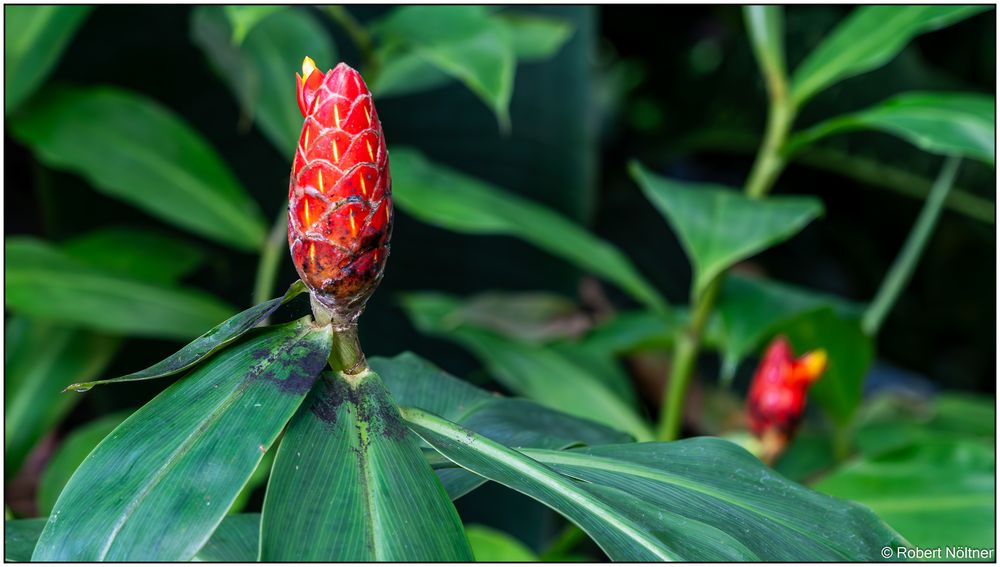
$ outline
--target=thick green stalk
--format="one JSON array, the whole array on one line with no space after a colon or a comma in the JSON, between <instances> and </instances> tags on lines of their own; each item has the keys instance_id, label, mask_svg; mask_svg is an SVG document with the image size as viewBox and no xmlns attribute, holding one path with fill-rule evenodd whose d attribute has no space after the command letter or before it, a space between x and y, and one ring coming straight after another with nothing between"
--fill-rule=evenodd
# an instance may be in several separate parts
<instances>
[{"instance_id":1,"label":"thick green stalk","mask_svg":"<svg viewBox=\"0 0 1000 567\"><path fill-rule=\"evenodd\" d=\"M680 431L687 389L691 379L700 348L705 325L713 309L724 274L714 279L702 294L694 300L694 310L690 322L679 334L676 340L669 384L666 388L658 426L658 439L669 441L676 439ZM763 198L770 190L787 163L780 152L795 118L796 110L787 96L787 90L783 77L769 77L768 88L771 101L765 135L746 183L745 192L751 198Z\"/></svg>"},{"instance_id":2,"label":"thick green stalk","mask_svg":"<svg viewBox=\"0 0 1000 567\"><path fill-rule=\"evenodd\" d=\"M911 278L922 253L939 217L941 210L955 179L960 161L960 157L950 157L945 163L931 190L925 203L901 251L891 267L875 297L864 314L862 321L862 330L871 337L876 335L888 313Z\"/></svg>"}]
</instances>

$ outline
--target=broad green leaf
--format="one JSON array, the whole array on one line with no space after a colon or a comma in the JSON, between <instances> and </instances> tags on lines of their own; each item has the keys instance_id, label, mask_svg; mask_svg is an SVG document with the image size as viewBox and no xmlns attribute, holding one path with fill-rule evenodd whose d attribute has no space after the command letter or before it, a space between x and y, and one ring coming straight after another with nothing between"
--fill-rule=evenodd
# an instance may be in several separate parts
<instances>
[{"instance_id":1,"label":"broad green leaf","mask_svg":"<svg viewBox=\"0 0 1000 567\"><path fill-rule=\"evenodd\" d=\"M977 442L993 448L995 441L995 400L952 392L937 394L928 400L915 399L911 396L900 396L887 393L871 396L861 408L856 418L855 446L862 455L876 456L889 451L912 445L946 442Z\"/></svg>"},{"instance_id":2,"label":"broad green leaf","mask_svg":"<svg viewBox=\"0 0 1000 567\"><path fill-rule=\"evenodd\" d=\"M97 419L77 428L62 441L46 465L38 489L37 503L39 512L47 515L51 512L60 493L75 471L96 446L126 419L130 412L118 412Z\"/></svg>"},{"instance_id":3,"label":"broad green leaf","mask_svg":"<svg viewBox=\"0 0 1000 567\"><path fill-rule=\"evenodd\" d=\"M178 116L145 96L109 87L79 88L53 86L32 100L29 109L10 123L11 131L18 140L31 147L39 159L47 165L80 174L98 190L129 203L163 220L202 236L247 251L256 250L264 241L266 229L259 209L212 147Z\"/></svg>"},{"instance_id":4,"label":"broad green leaf","mask_svg":"<svg viewBox=\"0 0 1000 567\"><path fill-rule=\"evenodd\" d=\"M488 438L511 447L562 449L580 445L595 445L630 441L628 435L585 419L558 412L528 400L507 398L485 391L445 373L428 362L409 352L390 359L375 358L370 361L372 368L380 375L395 400L402 405L420 408L442 416L471 429ZM452 499L456 499L485 483L484 479L461 469L442 469L437 472Z\"/></svg>"},{"instance_id":5,"label":"broad green leaf","mask_svg":"<svg viewBox=\"0 0 1000 567\"><path fill-rule=\"evenodd\" d=\"M532 14L509 11L504 11L496 16L507 29L518 60L530 62L545 60L553 56L563 47L573 34L574 30L571 23L563 19Z\"/></svg>"},{"instance_id":6,"label":"broad green leaf","mask_svg":"<svg viewBox=\"0 0 1000 567\"><path fill-rule=\"evenodd\" d=\"M205 254L203 250L188 242L158 232L122 227L96 230L75 238L60 246L66 254L92 267L119 274L128 278L155 283L172 283L193 271L203 263Z\"/></svg>"},{"instance_id":7,"label":"broad green leaf","mask_svg":"<svg viewBox=\"0 0 1000 567\"><path fill-rule=\"evenodd\" d=\"M619 286L645 305L659 311L666 311L668 307L662 298L621 252L609 243L594 236L578 225L547 208L458 172L430 162L417 151L407 148L391 148L394 200L404 211L422 221L437 226L462 233L506 235L521 238L546 251Z\"/></svg>"},{"instance_id":8,"label":"broad green leaf","mask_svg":"<svg viewBox=\"0 0 1000 567\"><path fill-rule=\"evenodd\" d=\"M845 300L770 280L741 277L737 275L731 275L725 280L718 302L718 308L721 322L723 365L723 378L731 379L738 363L746 356L761 346L762 342L774 333L776 326L805 312L828 307L834 308L842 315L860 316L862 306L849 303Z\"/></svg>"},{"instance_id":9,"label":"broad green leaf","mask_svg":"<svg viewBox=\"0 0 1000 567\"><path fill-rule=\"evenodd\" d=\"M590 327L589 317L571 300L562 296L541 292L486 292L474 296L464 301L447 317L449 326L468 324L490 330L507 337L531 343L544 343L563 338L572 338L580 335Z\"/></svg>"},{"instance_id":10,"label":"broad green leaf","mask_svg":"<svg viewBox=\"0 0 1000 567\"><path fill-rule=\"evenodd\" d=\"M120 276L118 273L92 268L79 262L42 241L28 237L9 238L5 245L5 306L12 311L109 333L180 339L189 338L231 316L234 309L200 290L168 287Z\"/></svg>"},{"instance_id":11,"label":"broad green leaf","mask_svg":"<svg viewBox=\"0 0 1000 567\"><path fill-rule=\"evenodd\" d=\"M187 370L239 338L247 332L261 324L282 305L296 297L306 289L302 281L296 281L282 297L273 299L248 309L220 323L167 358L143 370L116 378L75 383L67 387L66 390L86 391L97 385L112 383L153 379L168 376Z\"/></svg>"},{"instance_id":12,"label":"broad green leaf","mask_svg":"<svg viewBox=\"0 0 1000 567\"><path fill-rule=\"evenodd\" d=\"M390 395L374 372L366 370L363 374L349 377L326 372L312 395L293 418L279 448L265 498L261 528L261 561L468 561L473 559L458 514L432 469L426 463L415 439L406 428Z\"/></svg>"},{"instance_id":13,"label":"broad green leaf","mask_svg":"<svg viewBox=\"0 0 1000 567\"><path fill-rule=\"evenodd\" d=\"M17 108L44 80L56 64L78 28L92 9L92 6L72 5L8 5L4 7L5 65L5 115Z\"/></svg>"},{"instance_id":14,"label":"broad green leaf","mask_svg":"<svg viewBox=\"0 0 1000 567\"><path fill-rule=\"evenodd\" d=\"M404 308L417 328L422 331L456 341L476 354L493 377L513 392L556 410L595 421L632 435L637 439L648 440L653 438L649 425L638 413L635 407L620 396L606 381L615 377L602 377L592 372L590 368L571 359L552 348L515 341L486 330L468 325L450 327L443 315L453 310L458 305L454 299L434 294L408 294L403 301ZM565 396L566 391L572 391L574 396Z\"/></svg>"},{"instance_id":15,"label":"broad green leaf","mask_svg":"<svg viewBox=\"0 0 1000 567\"><path fill-rule=\"evenodd\" d=\"M536 562L540 561L539 557L525 545L509 534L483 525L468 525L465 530L476 561L481 562Z\"/></svg>"},{"instance_id":16,"label":"broad green leaf","mask_svg":"<svg viewBox=\"0 0 1000 567\"><path fill-rule=\"evenodd\" d=\"M619 312L612 318L599 324L583 338L580 344L591 350L619 355L646 350L668 350L672 347L676 331L682 328L684 317L675 310L674 316L667 317L648 311L631 311Z\"/></svg>"},{"instance_id":17,"label":"broad green leaf","mask_svg":"<svg viewBox=\"0 0 1000 567\"><path fill-rule=\"evenodd\" d=\"M995 456L993 447L971 442L924 441L872 457L862 457L848 463L816 484L816 489L835 496L855 500L869 507L917 547L964 546L991 548L995 545Z\"/></svg>"},{"instance_id":18,"label":"broad green leaf","mask_svg":"<svg viewBox=\"0 0 1000 567\"><path fill-rule=\"evenodd\" d=\"M688 183L656 176L636 162L631 162L630 172L647 197L662 213L676 232L693 265L695 275L692 287L693 295L701 294L712 280L729 267L791 237L823 212L823 206L817 198L802 196L783 196L755 199L718 185Z\"/></svg>"},{"instance_id":19,"label":"broad green leaf","mask_svg":"<svg viewBox=\"0 0 1000 567\"><path fill-rule=\"evenodd\" d=\"M800 105L819 92L844 79L878 68L893 59L915 36L948 26L989 8L988 6L930 5L899 6L859 6L826 37L805 59L796 69L793 75L791 94L795 104Z\"/></svg>"},{"instance_id":20,"label":"broad green leaf","mask_svg":"<svg viewBox=\"0 0 1000 567\"><path fill-rule=\"evenodd\" d=\"M399 44L388 43L376 49L376 58L380 63L379 72L374 83L370 86L377 98L412 94L444 86L455 79L418 52L410 50ZM569 21L557 18L517 12L506 11L492 16L506 28L516 56L519 62L538 62L554 56L573 35L573 26Z\"/></svg>"},{"instance_id":21,"label":"broad green leaf","mask_svg":"<svg viewBox=\"0 0 1000 567\"><path fill-rule=\"evenodd\" d=\"M771 84L784 83L786 72L784 41L784 8L779 5L754 5L743 7L743 13L754 54L765 76Z\"/></svg>"},{"instance_id":22,"label":"broad green leaf","mask_svg":"<svg viewBox=\"0 0 1000 567\"><path fill-rule=\"evenodd\" d=\"M331 345L331 327L318 328L308 319L268 329L241 344L231 347L162 392L125 421L88 456L61 493L32 557L36 561L177 561L190 559L204 545L260 462L305 397L326 362Z\"/></svg>"},{"instance_id":23,"label":"broad green leaf","mask_svg":"<svg viewBox=\"0 0 1000 567\"><path fill-rule=\"evenodd\" d=\"M227 5L223 7L226 16L232 28L232 42L238 45L242 43L251 29L252 29L269 16L279 11L286 9L288 6L248 5Z\"/></svg>"},{"instance_id":24,"label":"broad green leaf","mask_svg":"<svg viewBox=\"0 0 1000 567\"><path fill-rule=\"evenodd\" d=\"M208 542L198 553L194 559L198 561L217 562L251 562L256 559L258 546L260 514L241 514L226 517L212 535ZM32 552L46 522L47 518L35 518L5 521L5 560L11 562L26 562L31 561Z\"/></svg>"},{"instance_id":25,"label":"broad green leaf","mask_svg":"<svg viewBox=\"0 0 1000 567\"><path fill-rule=\"evenodd\" d=\"M230 41L230 25L222 12L233 6L199 6L192 12L191 31L192 38L206 54L216 72L239 102L244 114L255 121L279 152L290 158L294 153L303 121L295 96L295 72L299 70L304 56L309 55L323 68L331 68L337 63L337 52L327 32L309 11L297 9L285 9L270 15L253 27L240 46L233 45Z\"/></svg>"},{"instance_id":26,"label":"broad green leaf","mask_svg":"<svg viewBox=\"0 0 1000 567\"><path fill-rule=\"evenodd\" d=\"M236 514L226 516L212 534L205 546L195 555L194 560L207 562L248 563L256 561L259 549L260 519L260 514Z\"/></svg>"},{"instance_id":27,"label":"broad green leaf","mask_svg":"<svg viewBox=\"0 0 1000 567\"><path fill-rule=\"evenodd\" d=\"M828 356L828 366L822 377L811 387L810 394L836 423L843 426L848 424L861 402L863 382L874 356L874 349L871 339L861 331L860 322L855 318L839 316L832 308L823 308L802 314L780 325L775 332L787 336L796 354L816 349L825 349Z\"/></svg>"},{"instance_id":28,"label":"broad green leaf","mask_svg":"<svg viewBox=\"0 0 1000 567\"><path fill-rule=\"evenodd\" d=\"M389 41L401 43L428 62L461 81L487 104L496 115L503 129L510 128L509 105L513 89L516 55L508 29L499 19L494 17L482 6L402 6L394 9L377 27L378 32Z\"/></svg>"},{"instance_id":29,"label":"broad green leaf","mask_svg":"<svg viewBox=\"0 0 1000 567\"><path fill-rule=\"evenodd\" d=\"M530 449L516 452L448 421L419 410L405 408L402 414L413 430L454 463L525 494L558 511L587 532L614 561L634 561L674 559L692 561L733 560L872 560L884 545L903 542L901 538L870 512L853 504L825 496L784 479L737 446L718 439L702 438L670 443L646 443L603 446L564 451Z\"/></svg>"},{"instance_id":30,"label":"broad green leaf","mask_svg":"<svg viewBox=\"0 0 1000 567\"><path fill-rule=\"evenodd\" d=\"M928 152L969 157L993 164L995 160L995 101L993 96L970 93L932 93L911 92L899 95L869 109L833 118L810 128L789 140L787 151L793 152L822 138L835 134L858 130L876 130L901 137Z\"/></svg>"},{"instance_id":31,"label":"broad green leaf","mask_svg":"<svg viewBox=\"0 0 1000 567\"><path fill-rule=\"evenodd\" d=\"M47 521L45 518L11 520L7 518L4 522L5 533L4 544L4 562L30 562L34 547Z\"/></svg>"},{"instance_id":32,"label":"broad green leaf","mask_svg":"<svg viewBox=\"0 0 1000 567\"><path fill-rule=\"evenodd\" d=\"M15 474L38 441L65 417L77 402L78 398L61 393L66 386L75 381L91 379L102 373L119 349L120 343L118 338L57 325L50 322L19 316L7 319L5 340L5 415L5 470L8 476Z\"/></svg>"}]
</instances>

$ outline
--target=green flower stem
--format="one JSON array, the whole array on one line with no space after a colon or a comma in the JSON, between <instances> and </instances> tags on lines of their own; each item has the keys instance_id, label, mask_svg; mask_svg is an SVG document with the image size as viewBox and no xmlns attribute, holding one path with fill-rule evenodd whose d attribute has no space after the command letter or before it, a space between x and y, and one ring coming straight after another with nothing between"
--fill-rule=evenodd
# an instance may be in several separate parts
<instances>
[{"instance_id":1,"label":"green flower stem","mask_svg":"<svg viewBox=\"0 0 1000 567\"><path fill-rule=\"evenodd\" d=\"M862 321L862 329L870 336L876 336L887 315L908 283L940 215L941 210L955 179L960 162L960 157L949 157L943 166L913 227L901 251L891 267L875 297L864 314Z\"/></svg>"},{"instance_id":2,"label":"green flower stem","mask_svg":"<svg viewBox=\"0 0 1000 567\"><path fill-rule=\"evenodd\" d=\"M721 273L708 286L695 303L695 310L686 328L681 331L676 338L670 377L665 393L664 403L658 428L657 439L668 441L678 439L683 416L686 393L696 362L705 326L712 311L724 277Z\"/></svg>"},{"instance_id":3,"label":"green flower stem","mask_svg":"<svg viewBox=\"0 0 1000 567\"><path fill-rule=\"evenodd\" d=\"M287 249L287 212L283 206L262 248L255 281L253 296L253 305L257 305L271 299L277 274L283 255Z\"/></svg>"},{"instance_id":4,"label":"green flower stem","mask_svg":"<svg viewBox=\"0 0 1000 567\"><path fill-rule=\"evenodd\" d=\"M676 341L669 383L665 390L658 428L658 439L668 441L676 439L680 432L686 394L697 360L706 323L714 307L724 274L720 274L693 303L694 311L690 322L680 333ZM767 125L764 138L746 183L745 192L751 198L763 198L771 189L787 162L780 154L796 114L796 110L787 97L787 90L780 85L769 83L769 92L771 100Z\"/></svg>"}]
</instances>

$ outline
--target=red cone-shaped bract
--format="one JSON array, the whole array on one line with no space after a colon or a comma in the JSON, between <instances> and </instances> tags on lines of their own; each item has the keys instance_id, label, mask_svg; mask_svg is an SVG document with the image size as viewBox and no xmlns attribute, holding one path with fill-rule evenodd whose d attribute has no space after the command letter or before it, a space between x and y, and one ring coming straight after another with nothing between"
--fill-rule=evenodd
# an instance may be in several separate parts
<instances>
[{"instance_id":1,"label":"red cone-shaped bract","mask_svg":"<svg viewBox=\"0 0 1000 567\"><path fill-rule=\"evenodd\" d=\"M776 434L786 441L793 434L803 415L809 387L820 378L826 367L826 353L822 350L813 351L795 359L787 339L779 337L772 342L760 364L750 386L747 409L751 428L759 438L769 434Z\"/></svg>"},{"instance_id":2,"label":"red cone-shaped bract","mask_svg":"<svg viewBox=\"0 0 1000 567\"><path fill-rule=\"evenodd\" d=\"M296 75L298 103L305 119L293 165L289 192L288 237L293 262L300 276L318 300L344 318L355 319L381 279L388 254L393 217L390 176L387 151L382 129L369 90L358 72L343 63L327 73L321 73L307 57L303 65L303 76Z\"/></svg>"}]
</instances>

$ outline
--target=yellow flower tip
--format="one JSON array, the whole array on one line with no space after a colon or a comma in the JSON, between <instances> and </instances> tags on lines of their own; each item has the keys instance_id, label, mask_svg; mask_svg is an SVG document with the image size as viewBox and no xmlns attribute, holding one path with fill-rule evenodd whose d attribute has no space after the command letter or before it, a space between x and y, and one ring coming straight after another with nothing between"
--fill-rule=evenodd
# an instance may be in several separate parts
<instances>
[{"instance_id":1,"label":"yellow flower tip","mask_svg":"<svg viewBox=\"0 0 1000 567\"><path fill-rule=\"evenodd\" d=\"M308 79L311 73L317 69L316 65L314 61L310 56L306 56L302 63L302 82L305 83Z\"/></svg>"},{"instance_id":2,"label":"yellow flower tip","mask_svg":"<svg viewBox=\"0 0 1000 567\"><path fill-rule=\"evenodd\" d=\"M801 367L805 378L810 382L817 380L827 367L828 359L827 352L823 349L818 349L803 356L800 360Z\"/></svg>"}]
</instances>

